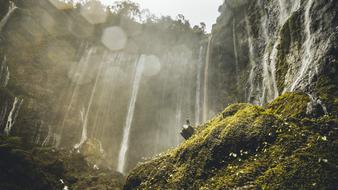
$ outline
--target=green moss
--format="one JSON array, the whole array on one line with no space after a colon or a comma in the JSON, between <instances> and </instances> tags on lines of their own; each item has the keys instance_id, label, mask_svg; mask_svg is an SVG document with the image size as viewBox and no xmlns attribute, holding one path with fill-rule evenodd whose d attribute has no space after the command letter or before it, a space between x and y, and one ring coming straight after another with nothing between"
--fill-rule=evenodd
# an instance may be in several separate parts
<instances>
[{"instance_id":1,"label":"green moss","mask_svg":"<svg viewBox=\"0 0 338 190\"><path fill-rule=\"evenodd\" d=\"M306 113L307 105L310 100L308 96L309 95L307 95L303 93L286 93L281 96L274 100L274 101L267 105L268 111L270 111L273 113L280 115L284 117L291 117L298 118L305 117Z\"/></svg>"},{"instance_id":2,"label":"green moss","mask_svg":"<svg viewBox=\"0 0 338 190\"><path fill-rule=\"evenodd\" d=\"M199 128L193 137L176 148L135 168L127 178L125 189L246 189L331 189L337 186L338 177L336 168L338 143L337 138L337 119L330 116L318 118L305 118L304 116L309 99L306 94L296 93L286 93L264 108L247 104L237 104L231 105L220 114Z\"/></svg>"}]
</instances>

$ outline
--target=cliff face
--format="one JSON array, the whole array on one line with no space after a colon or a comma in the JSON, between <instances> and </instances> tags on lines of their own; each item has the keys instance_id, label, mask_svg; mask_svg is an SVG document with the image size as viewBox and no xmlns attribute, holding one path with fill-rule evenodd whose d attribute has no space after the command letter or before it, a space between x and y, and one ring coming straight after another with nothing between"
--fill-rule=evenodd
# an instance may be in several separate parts
<instances>
[{"instance_id":1,"label":"cliff face","mask_svg":"<svg viewBox=\"0 0 338 190\"><path fill-rule=\"evenodd\" d=\"M66 148L72 148L76 145L81 145L87 138L95 138L99 140L110 159L112 167L117 168L124 130L129 112L134 111L130 136L130 148L126 153L126 169L133 167L137 161L166 149L179 143L178 132L185 119L185 115L194 116L194 108L195 76L200 40L205 34L193 30L182 21L165 18L140 24L127 17L111 13L106 13L101 8L87 18L80 5L76 8L55 6L52 1L40 0L14 1L2 0L0 11L1 18L0 65L0 119L0 130L5 136L5 130L9 129L9 135L22 137L25 142L36 146ZM147 59L142 77L138 85L134 84L135 75L141 55L146 55ZM138 87L138 91L134 110L129 110L134 85ZM95 23L89 18L105 16L105 22ZM117 41L121 42L119 47L113 44ZM118 37L110 35L118 32Z\"/></svg>"},{"instance_id":2,"label":"cliff face","mask_svg":"<svg viewBox=\"0 0 338 190\"><path fill-rule=\"evenodd\" d=\"M240 101L262 105L272 100L285 92L300 91L306 92L323 101L328 105L333 105L332 98L338 95L336 87L337 81L337 8L337 2L328 0L322 1L313 0L303 1L274 0L274 1L257 0L253 1L226 1L220 8L221 15L213 28L212 34L211 71L214 75L211 79L209 93L213 95L209 100L216 111L220 111L229 103ZM333 97L326 97L330 93Z\"/></svg>"}]
</instances>

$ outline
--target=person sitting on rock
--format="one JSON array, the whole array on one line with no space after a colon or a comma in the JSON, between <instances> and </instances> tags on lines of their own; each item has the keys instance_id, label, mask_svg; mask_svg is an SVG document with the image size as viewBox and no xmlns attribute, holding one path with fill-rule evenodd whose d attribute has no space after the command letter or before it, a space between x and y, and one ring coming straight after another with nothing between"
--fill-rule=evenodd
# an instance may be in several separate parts
<instances>
[{"instance_id":1,"label":"person sitting on rock","mask_svg":"<svg viewBox=\"0 0 338 190\"><path fill-rule=\"evenodd\" d=\"M189 120L186 120L186 124L183 125L183 128L180 134L181 134L183 138L187 140L194 134L195 130L191 125Z\"/></svg>"}]
</instances>

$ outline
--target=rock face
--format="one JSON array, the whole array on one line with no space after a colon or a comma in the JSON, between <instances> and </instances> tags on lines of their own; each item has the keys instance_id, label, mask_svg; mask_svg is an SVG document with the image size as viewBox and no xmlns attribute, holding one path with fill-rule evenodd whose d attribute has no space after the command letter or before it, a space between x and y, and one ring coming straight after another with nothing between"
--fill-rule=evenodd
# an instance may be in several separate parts
<instances>
[{"instance_id":1,"label":"rock face","mask_svg":"<svg viewBox=\"0 0 338 190\"><path fill-rule=\"evenodd\" d=\"M144 157L149 157L179 143L179 131L186 118L196 114L193 106L196 101L194 97L195 91L195 77L201 38L204 38L204 32L191 29L187 21L162 18L161 22L151 19L146 23L137 23L130 18L116 13L106 14L103 9L92 13L99 17L107 17L104 23L95 23L82 6L70 8L54 2L58 1L36 0L14 1L0 0L0 19L8 18L1 28L0 36L0 134L4 133L9 116L13 107L13 122L10 135L23 137L25 142L45 147L71 148L76 145L81 145L89 138L97 138L116 169L126 124L129 103L131 99L136 64L142 55L148 55L140 81L134 109L134 117L128 120L131 124L129 148L126 152L126 170L130 169ZM12 4L19 7L7 17ZM13 106L16 100L18 106Z\"/></svg>"},{"instance_id":2,"label":"rock face","mask_svg":"<svg viewBox=\"0 0 338 190\"><path fill-rule=\"evenodd\" d=\"M61 150L41 148L37 148L31 149L29 144L24 144L21 138L13 137L0 137L0 151L1 155L0 162L0 167L1 171L0 178L0 189L15 190L23 189L32 190L54 190L67 189L82 190L86 189L111 190L117 190L122 189L124 180L123 175L104 167L98 168L90 162L87 162L88 154L86 155L65 149Z\"/></svg>"},{"instance_id":3,"label":"rock face","mask_svg":"<svg viewBox=\"0 0 338 190\"><path fill-rule=\"evenodd\" d=\"M261 107L248 104L235 104L228 107L220 114L199 128L194 136L176 148L168 151L157 157L136 167L128 177L124 190L135 189L334 189L337 185L337 150L337 117L325 116L317 118L306 117L307 104L311 101L306 94L298 93L286 93L265 107Z\"/></svg>"},{"instance_id":4,"label":"rock face","mask_svg":"<svg viewBox=\"0 0 338 190\"><path fill-rule=\"evenodd\" d=\"M337 96L337 26L338 22L337 9L337 2L328 0L307 0L303 1L277 0L232 1L226 0L219 10L221 15L213 27L210 72L214 75L210 79L210 107L219 113L228 103L238 102L248 102L261 105L271 101L285 92L296 91L301 91L309 93L321 99L328 105L333 105L332 99ZM333 96L328 97L329 93Z\"/></svg>"}]
</instances>

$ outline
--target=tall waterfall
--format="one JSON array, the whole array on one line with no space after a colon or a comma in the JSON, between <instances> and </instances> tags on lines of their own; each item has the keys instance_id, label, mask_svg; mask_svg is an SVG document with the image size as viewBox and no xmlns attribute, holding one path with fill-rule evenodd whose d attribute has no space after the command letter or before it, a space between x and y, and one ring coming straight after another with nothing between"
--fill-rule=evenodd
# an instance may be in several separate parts
<instances>
[{"instance_id":1,"label":"tall waterfall","mask_svg":"<svg viewBox=\"0 0 338 190\"><path fill-rule=\"evenodd\" d=\"M233 21L232 29L233 37L233 42L234 54L235 62L236 76L236 80L237 88L239 88L240 84L239 86L240 81L239 70L239 65L238 56L237 43L236 26L236 20L234 16Z\"/></svg>"},{"instance_id":2,"label":"tall waterfall","mask_svg":"<svg viewBox=\"0 0 338 190\"><path fill-rule=\"evenodd\" d=\"M279 12L279 16L278 25L275 32L274 37L270 37L266 34L270 33L268 31L267 15L265 14L262 20L261 24L262 32L265 43L265 48L262 60L263 71L262 76L263 77L262 84L262 90L260 100L260 104L262 105L267 102L269 102L276 98L279 94L276 77L276 65L279 51L278 47L280 46L281 41L280 36L280 32L282 27L294 12L299 9L300 5L300 1L289 2L286 0L278 0ZM272 51L269 50L272 45Z\"/></svg>"},{"instance_id":3,"label":"tall waterfall","mask_svg":"<svg viewBox=\"0 0 338 190\"><path fill-rule=\"evenodd\" d=\"M10 4L9 9L6 15L4 15L6 16L2 18L0 22L0 34L7 23L9 19L14 12L17 8L15 4L11 1L10 0Z\"/></svg>"},{"instance_id":4,"label":"tall waterfall","mask_svg":"<svg viewBox=\"0 0 338 190\"><path fill-rule=\"evenodd\" d=\"M11 110L8 116L6 125L4 131L4 132L7 136L10 135L12 128L15 122L19 112L21 105L23 101L22 99L15 97L14 100Z\"/></svg>"},{"instance_id":5,"label":"tall waterfall","mask_svg":"<svg viewBox=\"0 0 338 190\"><path fill-rule=\"evenodd\" d=\"M248 81L249 88L248 99L247 101L250 102L257 103L255 99L255 94L257 90L257 86L255 84L255 72L257 65L255 58L255 53L254 46L252 41L251 32L248 16L245 17L246 30L248 39L249 55L249 59L250 65L251 67L249 76Z\"/></svg>"},{"instance_id":6,"label":"tall waterfall","mask_svg":"<svg viewBox=\"0 0 338 190\"><path fill-rule=\"evenodd\" d=\"M262 84L262 95L260 99L260 104L262 105L266 102L268 102L272 100L279 95L278 94L278 93L275 76L275 67L270 60L270 52L269 50L270 38L268 34L268 20L267 15L264 15L264 16L261 22L261 27L263 32L263 36L265 43L265 47L264 54L262 58L263 73L262 75L263 79Z\"/></svg>"},{"instance_id":7,"label":"tall waterfall","mask_svg":"<svg viewBox=\"0 0 338 190\"><path fill-rule=\"evenodd\" d=\"M79 62L76 66L74 70L70 73L70 77L73 81L72 89L70 91L72 92L71 95L69 103L65 112L65 115L62 122L60 132L60 140L56 143L56 147L58 147L62 141L63 133L65 125L66 119L69 115L72 107L76 99L79 92L80 85L86 76L85 76L87 68L89 67L89 63L90 59L96 51L96 47L92 47L87 51L85 51L85 53L83 57L82 56ZM79 145L75 145L76 147Z\"/></svg>"},{"instance_id":8,"label":"tall waterfall","mask_svg":"<svg viewBox=\"0 0 338 190\"><path fill-rule=\"evenodd\" d=\"M89 101L88 106L85 113L83 120L82 132L81 139L79 143L75 145L75 149L76 148L82 147L80 146L87 140L88 136L88 128L87 130L88 124L88 119L89 113L90 113L94 98L95 93L96 93L98 81L100 76L103 64L105 60L105 55L101 61L101 62L98 70L96 76L93 88L92 89Z\"/></svg>"},{"instance_id":9,"label":"tall waterfall","mask_svg":"<svg viewBox=\"0 0 338 190\"><path fill-rule=\"evenodd\" d=\"M210 55L211 52L210 52L212 41L212 35L209 36L209 37L207 49L206 58L206 62L204 70L204 81L203 98L203 122L207 121L208 117L209 117L208 98L208 93L209 87L208 89L209 81L209 73Z\"/></svg>"},{"instance_id":10,"label":"tall waterfall","mask_svg":"<svg viewBox=\"0 0 338 190\"><path fill-rule=\"evenodd\" d=\"M42 143L42 146L47 146L50 141L51 141L52 135L52 129L50 125L48 127L48 132L46 137Z\"/></svg>"},{"instance_id":11,"label":"tall waterfall","mask_svg":"<svg viewBox=\"0 0 338 190\"><path fill-rule=\"evenodd\" d=\"M122 141L118 159L118 166L117 170L122 173L124 172L126 160L126 154L128 149L129 143L129 137L133 119L134 115L135 107L136 102L142 76L144 70L144 66L146 59L145 55L141 55L137 63L136 68L133 84L131 98L129 104L129 106L125 125L123 133Z\"/></svg>"},{"instance_id":12,"label":"tall waterfall","mask_svg":"<svg viewBox=\"0 0 338 190\"><path fill-rule=\"evenodd\" d=\"M0 86L2 87L6 87L10 78L10 74L7 63L7 59L6 56L4 56L2 62L0 64Z\"/></svg>"},{"instance_id":13,"label":"tall waterfall","mask_svg":"<svg viewBox=\"0 0 338 190\"><path fill-rule=\"evenodd\" d=\"M292 84L290 90L292 91L296 90L296 89L304 79L308 71L310 66L313 64L315 52L313 52L313 47L312 49L313 42L313 38L311 32L311 25L312 21L311 16L311 8L313 4L314 0L308 0L307 4L306 4L304 16L305 33L306 39L303 45L304 50L304 54L302 57L301 63L301 67L298 74L297 73L296 78Z\"/></svg>"},{"instance_id":14,"label":"tall waterfall","mask_svg":"<svg viewBox=\"0 0 338 190\"><path fill-rule=\"evenodd\" d=\"M262 95L260 99L260 104L262 105L267 102L269 102L276 98L279 94L278 87L277 89L276 72L276 64L278 52L278 47L280 43L279 34L279 28L277 28L277 32L276 33L278 37L276 37L276 39L268 37L268 18L266 14L264 14L264 18L262 22L262 26L263 34L265 41L265 48L262 62L263 64L263 68ZM279 0L280 11L279 26L282 26L286 20L287 11L286 8L285 3L283 0ZM273 44L272 51L269 50L270 44Z\"/></svg>"},{"instance_id":15,"label":"tall waterfall","mask_svg":"<svg viewBox=\"0 0 338 190\"><path fill-rule=\"evenodd\" d=\"M200 47L200 48L198 60L197 65L197 71L196 88L196 94L195 111L195 123L198 124L201 122L200 115L201 117L201 87L202 75L203 57L203 46Z\"/></svg>"}]
</instances>

